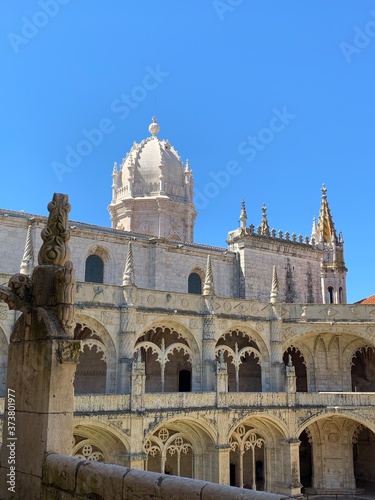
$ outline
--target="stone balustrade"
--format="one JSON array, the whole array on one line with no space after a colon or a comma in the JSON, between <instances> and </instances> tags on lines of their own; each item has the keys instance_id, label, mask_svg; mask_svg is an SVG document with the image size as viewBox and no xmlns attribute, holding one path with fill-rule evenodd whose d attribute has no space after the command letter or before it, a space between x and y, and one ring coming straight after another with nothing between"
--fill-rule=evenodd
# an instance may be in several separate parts
<instances>
[{"instance_id":1,"label":"stone balustrade","mask_svg":"<svg viewBox=\"0 0 375 500\"><path fill-rule=\"evenodd\" d=\"M294 393L292 402L290 395L285 393L229 393L221 395L220 408L224 405L233 408L261 408L266 409L272 407L329 407L336 408L351 407L349 408L375 406L375 393L343 392ZM195 393L190 393L145 393L144 398L144 410L150 410L157 409L161 410L182 409L198 409L202 408L217 409L217 392ZM116 395L83 395L75 397L75 413L92 412L106 412L129 411L131 407L131 396L127 394L120 394ZM4 407L4 399L0 398L0 409Z\"/></svg>"}]
</instances>

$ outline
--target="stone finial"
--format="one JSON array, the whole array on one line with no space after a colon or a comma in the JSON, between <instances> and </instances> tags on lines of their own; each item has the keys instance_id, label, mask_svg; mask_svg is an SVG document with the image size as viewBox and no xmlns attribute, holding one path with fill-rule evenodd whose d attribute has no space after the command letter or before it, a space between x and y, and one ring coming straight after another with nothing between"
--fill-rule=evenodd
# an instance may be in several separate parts
<instances>
[{"instance_id":1,"label":"stone finial","mask_svg":"<svg viewBox=\"0 0 375 500\"><path fill-rule=\"evenodd\" d=\"M274 265L273 268L272 285L270 295L270 302L273 304L277 302L278 300L279 288L278 284L278 280L276 268L276 265Z\"/></svg>"},{"instance_id":2,"label":"stone finial","mask_svg":"<svg viewBox=\"0 0 375 500\"><path fill-rule=\"evenodd\" d=\"M265 204L263 204L262 207L262 220L260 226L260 234L263 236L270 236L270 231L267 218L267 208Z\"/></svg>"},{"instance_id":3,"label":"stone finial","mask_svg":"<svg viewBox=\"0 0 375 500\"><path fill-rule=\"evenodd\" d=\"M214 295L214 285L212 268L210 255L208 255L207 259L207 263L205 280L203 288L203 295L206 296L210 295Z\"/></svg>"},{"instance_id":4,"label":"stone finial","mask_svg":"<svg viewBox=\"0 0 375 500\"><path fill-rule=\"evenodd\" d=\"M29 276L32 274L34 267L34 251L32 237L32 231L33 221L29 219L29 223L27 231L25 246L23 257L21 263L20 269L20 273Z\"/></svg>"},{"instance_id":5,"label":"stone finial","mask_svg":"<svg viewBox=\"0 0 375 500\"><path fill-rule=\"evenodd\" d=\"M240 221L240 227L242 228L246 228L247 219L247 215L245 206L245 202L243 198L241 204Z\"/></svg>"},{"instance_id":6,"label":"stone finial","mask_svg":"<svg viewBox=\"0 0 375 500\"><path fill-rule=\"evenodd\" d=\"M130 241L128 245L128 250L126 260L122 283L123 286L134 286L135 284L134 269L133 257L132 248L132 244Z\"/></svg>"},{"instance_id":7,"label":"stone finial","mask_svg":"<svg viewBox=\"0 0 375 500\"><path fill-rule=\"evenodd\" d=\"M149 127L149 132L154 136L160 131L160 127L157 123L157 120L155 116L152 117L152 122Z\"/></svg>"},{"instance_id":8,"label":"stone finial","mask_svg":"<svg viewBox=\"0 0 375 500\"><path fill-rule=\"evenodd\" d=\"M41 235L43 242L39 252L38 259L39 265L51 265L62 266L70 259L70 251L68 246L68 242L70 238L70 232L68 229L68 214L71 209L67 195L55 193L52 200L48 205L49 215L46 227L42 230Z\"/></svg>"}]
</instances>

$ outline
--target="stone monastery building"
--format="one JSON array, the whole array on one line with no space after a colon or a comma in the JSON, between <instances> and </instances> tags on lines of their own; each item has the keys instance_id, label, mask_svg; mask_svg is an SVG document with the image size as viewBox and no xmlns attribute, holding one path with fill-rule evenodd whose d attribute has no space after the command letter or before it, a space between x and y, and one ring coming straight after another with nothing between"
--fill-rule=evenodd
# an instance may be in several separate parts
<instances>
[{"instance_id":1,"label":"stone monastery building","mask_svg":"<svg viewBox=\"0 0 375 500\"><path fill-rule=\"evenodd\" d=\"M155 118L149 128L150 136L132 146L119 168L115 164L112 175L111 229L71 221L71 256L78 277L75 338L83 341L75 382L75 419L72 455L126 466L296 496L305 488L321 492L349 492L375 485L375 305L346 304L346 273L343 236L335 230L326 191L323 185L318 222L314 222L311 238L270 230L264 205L261 220L249 225L244 202L240 212L240 226L228 232L226 249L194 243L195 209L193 199L193 174L187 161L184 165L173 146L158 137L159 127ZM31 275L42 240L39 236L47 217L3 210L0 210L0 277L4 285L15 272ZM4 396L7 351L10 334L18 315L0 302L0 385Z\"/></svg>"}]
</instances>

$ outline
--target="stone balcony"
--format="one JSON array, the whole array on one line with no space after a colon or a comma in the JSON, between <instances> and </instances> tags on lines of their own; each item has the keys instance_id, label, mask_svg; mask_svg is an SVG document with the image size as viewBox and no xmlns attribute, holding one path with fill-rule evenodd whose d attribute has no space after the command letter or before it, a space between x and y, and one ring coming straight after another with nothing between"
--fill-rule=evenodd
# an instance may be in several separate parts
<instances>
[{"instance_id":1,"label":"stone balcony","mask_svg":"<svg viewBox=\"0 0 375 500\"><path fill-rule=\"evenodd\" d=\"M341 392L299 393L292 394L282 393L228 393L219 396L220 402L215 392L191 393L146 393L143 398L143 407L145 411L162 410L175 410L188 408L192 410L214 410L223 406L233 408L254 408L266 410L268 408L292 408L296 409L309 408L324 408L334 410L375 407L375 393ZM81 395L75 397L75 414L90 413L126 412L131 410L131 394L119 394L117 395ZM4 406L2 398L0 409Z\"/></svg>"}]
</instances>

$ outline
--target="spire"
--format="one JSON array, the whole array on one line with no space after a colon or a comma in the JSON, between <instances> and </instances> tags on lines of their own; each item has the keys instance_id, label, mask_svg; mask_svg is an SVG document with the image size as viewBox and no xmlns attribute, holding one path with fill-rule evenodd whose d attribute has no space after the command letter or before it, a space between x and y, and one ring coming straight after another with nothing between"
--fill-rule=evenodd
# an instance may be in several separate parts
<instances>
[{"instance_id":1,"label":"spire","mask_svg":"<svg viewBox=\"0 0 375 500\"><path fill-rule=\"evenodd\" d=\"M270 236L270 231L267 218L267 208L265 204L263 204L262 207L262 219L260 227L260 234L263 236Z\"/></svg>"},{"instance_id":2,"label":"spire","mask_svg":"<svg viewBox=\"0 0 375 500\"><path fill-rule=\"evenodd\" d=\"M115 201L116 197L116 193L118 177L118 173L117 162L114 162L114 164L112 174L112 202Z\"/></svg>"},{"instance_id":3,"label":"spire","mask_svg":"<svg viewBox=\"0 0 375 500\"><path fill-rule=\"evenodd\" d=\"M278 300L279 288L278 284L278 280L276 268L276 265L274 265L273 268L272 285L270 295L270 302L273 304L277 302Z\"/></svg>"},{"instance_id":4,"label":"spire","mask_svg":"<svg viewBox=\"0 0 375 500\"><path fill-rule=\"evenodd\" d=\"M244 199L243 198L241 203L240 222L240 227L245 229L246 227L247 220L247 216Z\"/></svg>"},{"instance_id":5,"label":"spire","mask_svg":"<svg viewBox=\"0 0 375 500\"><path fill-rule=\"evenodd\" d=\"M327 198L327 189L323 183L321 190L322 197L319 216L317 229L318 241L319 243L323 242L326 243L337 242L337 237L334 225L328 203Z\"/></svg>"},{"instance_id":6,"label":"spire","mask_svg":"<svg viewBox=\"0 0 375 500\"><path fill-rule=\"evenodd\" d=\"M32 239L32 227L34 220L31 218L28 222L28 227L27 232L24 252L20 267L20 273L29 276L32 274L34 267L34 251Z\"/></svg>"},{"instance_id":7,"label":"spire","mask_svg":"<svg viewBox=\"0 0 375 500\"><path fill-rule=\"evenodd\" d=\"M212 269L211 264L211 260L210 255L208 255L207 260L206 275L204 284L203 289L203 295L205 296L210 295L214 295L214 286Z\"/></svg>"},{"instance_id":8,"label":"spire","mask_svg":"<svg viewBox=\"0 0 375 500\"><path fill-rule=\"evenodd\" d=\"M132 250L132 244L130 241L128 245L128 250L126 260L122 283L123 286L135 286L134 271L133 257Z\"/></svg>"}]
</instances>

